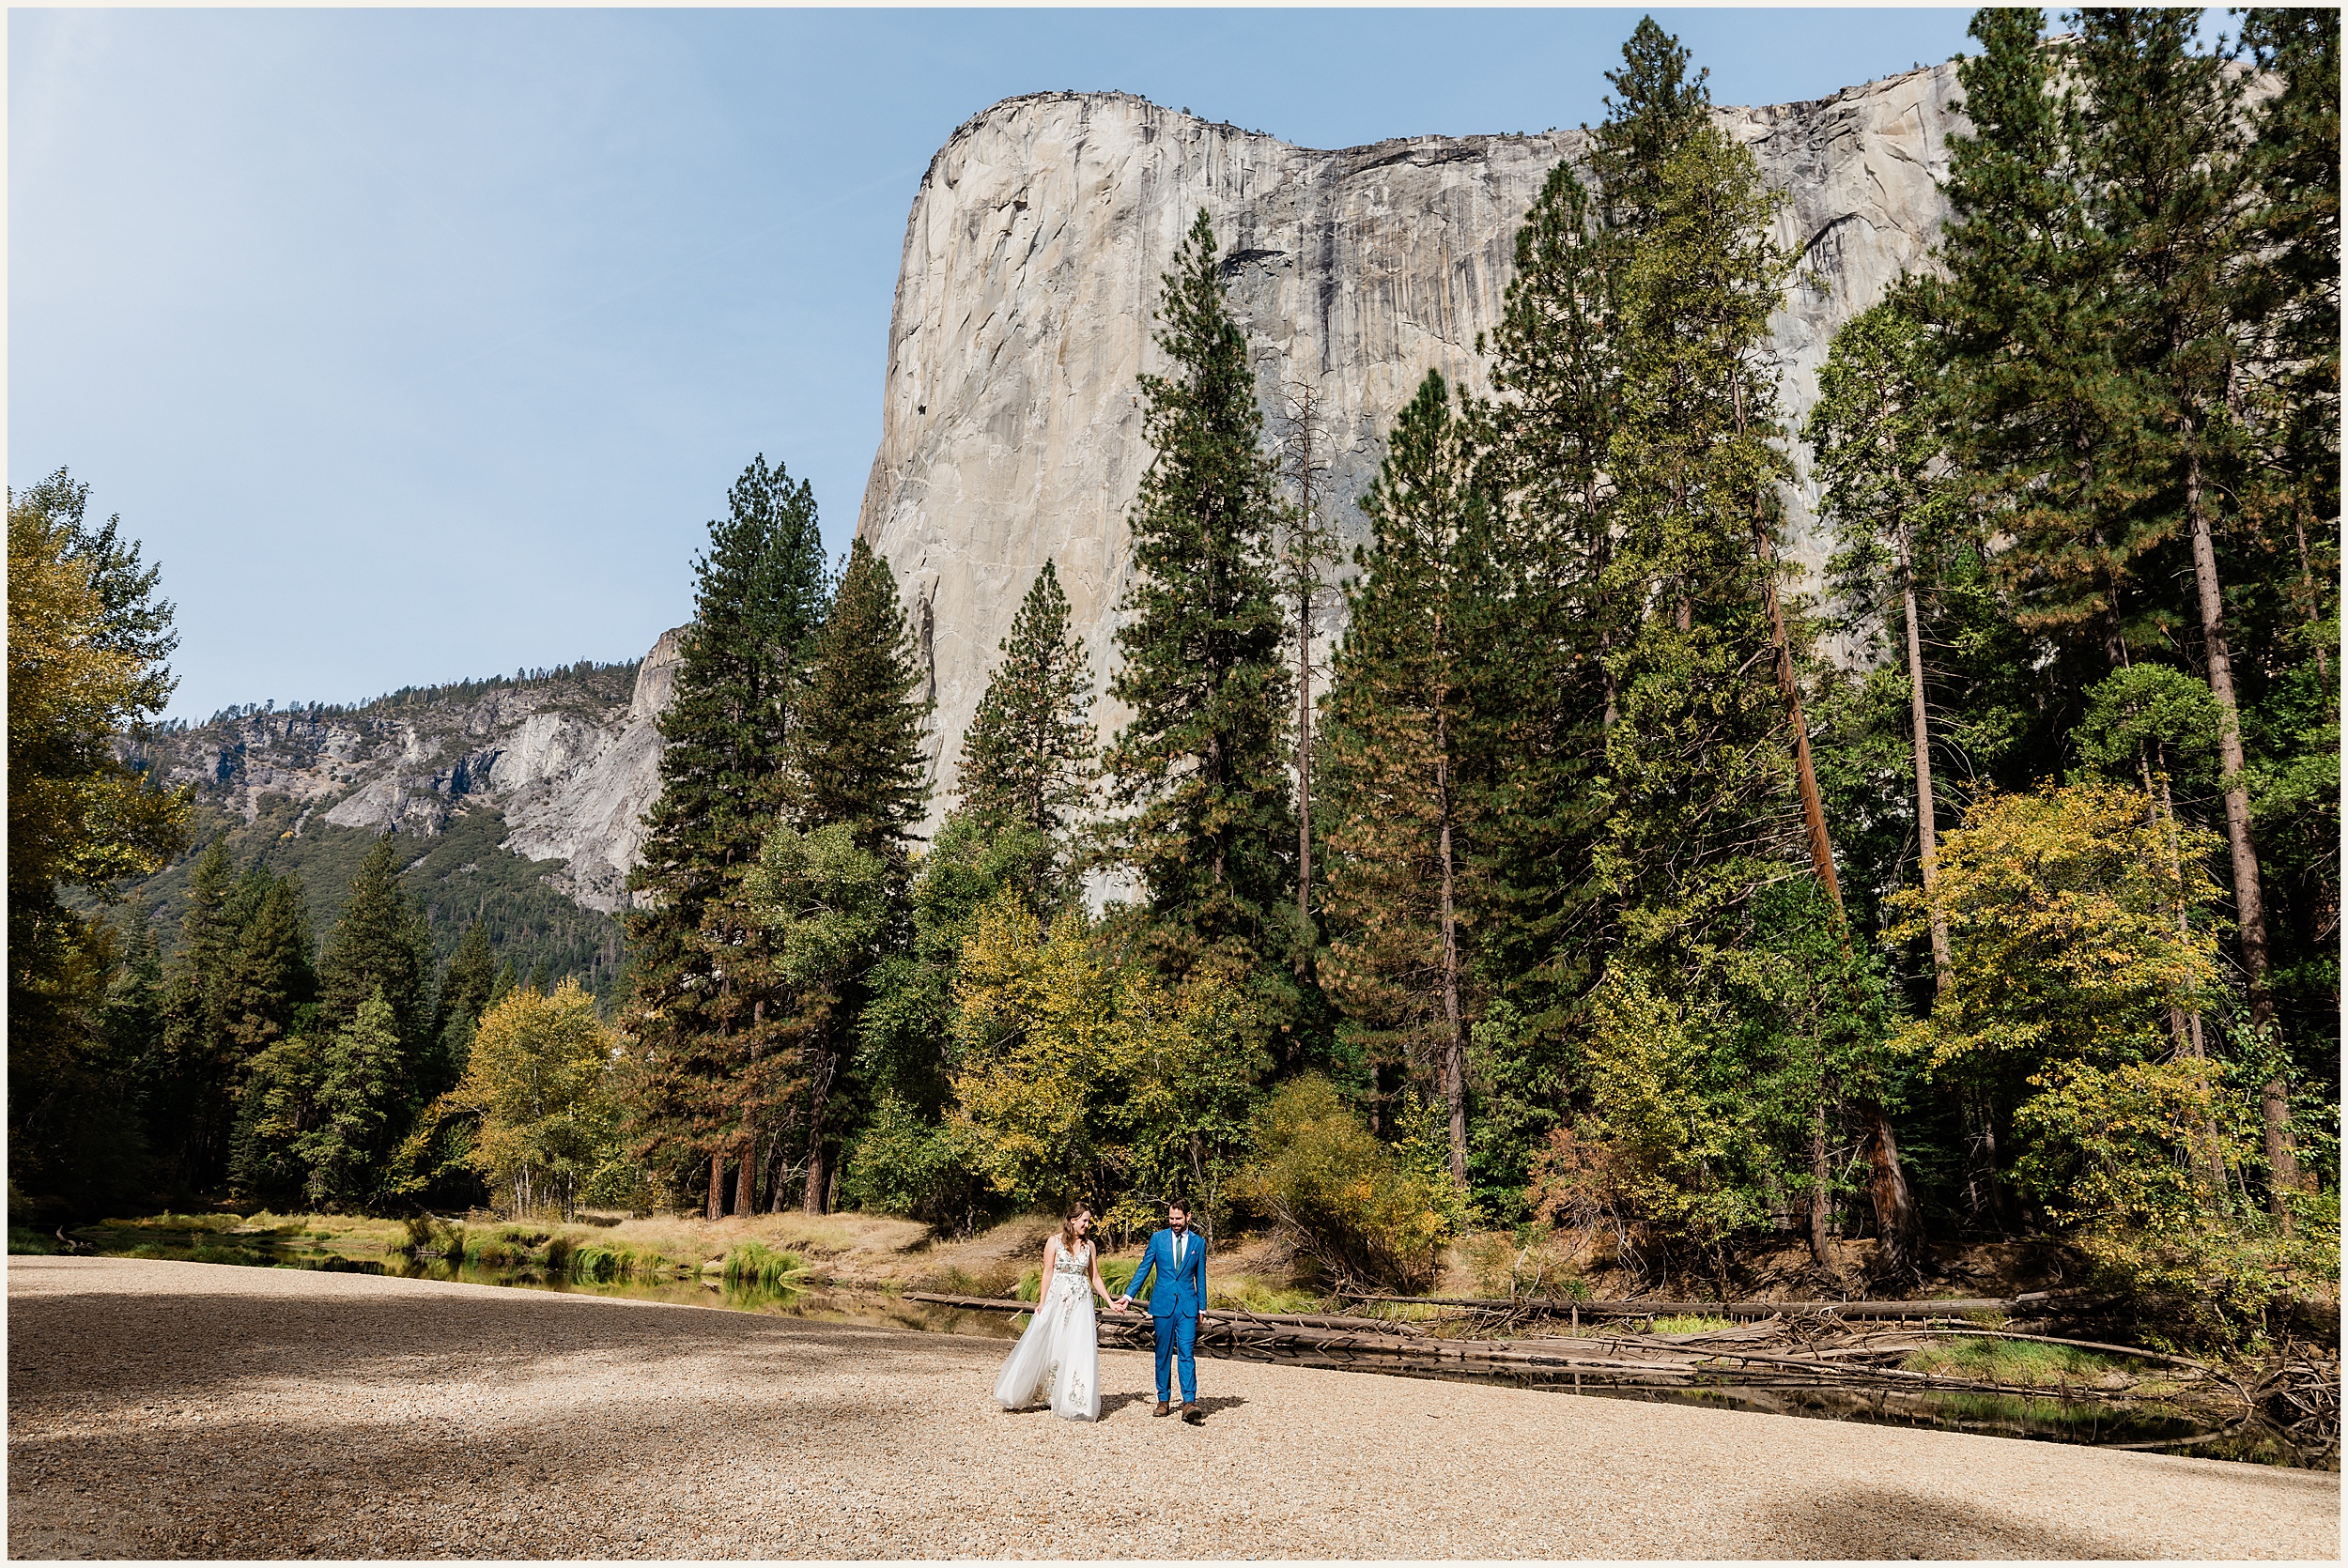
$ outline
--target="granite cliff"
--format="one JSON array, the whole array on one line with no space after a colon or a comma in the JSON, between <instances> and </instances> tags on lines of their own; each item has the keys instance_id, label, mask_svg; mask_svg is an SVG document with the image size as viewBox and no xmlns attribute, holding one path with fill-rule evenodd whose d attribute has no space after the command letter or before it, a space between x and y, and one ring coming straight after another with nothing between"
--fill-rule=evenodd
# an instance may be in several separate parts
<instances>
[{"instance_id":1,"label":"granite cliff","mask_svg":"<svg viewBox=\"0 0 2348 1568\"><path fill-rule=\"evenodd\" d=\"M1552 167L1584 155L1583 133L1405 138L1336 151L1310 150L1115 93L1049 93L1007 100L965 123L934 159L914 198L904 246L883 394L883 429L857 530L892 565L931 671L938 738L933 818L946 805L960 743L1021 596L1046 558L1056 559L1100 689L1114 663L1111 637L1131 570L1126 516L1148 462L1135 378L1164 367L1150 336L1158 281L1195 214L1205 208L1225 248L1233 305L1249 336L1269 422L1284 383L1309 382L1339 433L1331 514L1350 546L1367 531L1354 500L1368 486L1386 426L1429 367L1480 392L1487 386L1475 341L1495 318L1510 276L1515 229ZM1753 151L1768 183L1787 197L1777 238L1801 251L1806 276L1774 323L1787 415L1797 423L1815 399L1816 377L1834 330L1929 254L1946 208L1939 187L1955 115L1954 66L1892 76L1816 102L1718 111L1719 122ZM1815 567L1830 546L1812 525L1807 480L1791 498L1793 556ZM1105 733L1125 716L1102 697L1094 714Z\"/></svg>"},{"instance_id":2,"label":"granite cliff","mask_svg":"<svg viewBox=\"0 0 2348 1568\"><path fill-rule=\"evenodd\" d=\"M325 827L362 830L369 838L390 828L427 841L476 813L493 813L502 825L499 849L531 862L557 862L541 880L579 905L607 915L624 907L626 879L642 839L641 817L658 792L658 714L668 701L679 655L673 630L635 665L576 668L517 682L478 683L398 695L348 710L273 709L238 715L153 740L145 755L165 782L194 786L200 801L227 823L252 827L268 812L290 815L279 837L293 841Z\"/></svg>"},{"instance_id":3,"label":"granite cliff","mask_svg":"<svg viewBox=\"0 0 2348 1568\"><path fill-rule=\"evenodd\" d=\"M1148 462L1135 378L1161 360L1149 339L1158 279L1200 207L1213 218L1269 416L1285 386L1310 383L1337 434L1331 512L1350 548L1366 531L1354 501L1375 472L1386 426L1429 367L1482 391L1476 336L1494 320L1510 276L1515 229L1551 168L1585 152L1583 133L1403 138L1334 152L1306 149L1115 93L1052 93L1006 100L965 123L937 153L914 195L888 346L882 432L857 527L891 563L926 661L936 708L932 822L950 803L958 747L1021 596L1046 558L1056 559L1100 689L1115 663L1111 638L1131 569L1126 516ZM395 696L357 709L243 713L159 739L147 755L168 779L197 785L210 822L296 861L305 835L336 834L355 844L393 826L418 840L410 876L440 922L468 919L462 889L489 854L513 862L500 869L594 915L557 947L616 973L615 914L658 785L657 715L669 699L679 654L672 631L639 663ZM1833 331L1928 254L1939 226L1955 73L1946 66L1890 77L1815 102L1717 112L1786 200L1777 238L1801 251L1806 276L1773 324L1789 419L1805 414ZM1831 545L1813 528L1806 479L1790 498L1795 558L1815 566ZM1105 733L1124 716L1103 696L1094 715ZM168 902L184 866L149 889Z\"/></svg>"}]
</instances>

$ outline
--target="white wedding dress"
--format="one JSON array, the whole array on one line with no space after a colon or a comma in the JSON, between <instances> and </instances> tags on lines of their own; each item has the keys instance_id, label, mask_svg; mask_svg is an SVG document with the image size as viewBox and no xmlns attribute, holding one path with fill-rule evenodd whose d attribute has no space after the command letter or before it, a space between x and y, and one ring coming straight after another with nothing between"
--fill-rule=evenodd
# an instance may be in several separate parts
<instances>
[{"instance_id":1,"label":"white wedding dress","mask_svg":"<svg viewBox=\"0 0 2348 1568\"><path fill-rule=\"evenodd\" d=\"M1059 1251L1030 1321L1006 1361L995 1389L995 1398L1005 1409L1015 1409L1046 1401L1053 1414L1071 1420L1098 1421L1100 1412L1096 1316L1089 1279L1092 1249L1089 1243L1076 1255Z\"/></svg>"}]
</instances>

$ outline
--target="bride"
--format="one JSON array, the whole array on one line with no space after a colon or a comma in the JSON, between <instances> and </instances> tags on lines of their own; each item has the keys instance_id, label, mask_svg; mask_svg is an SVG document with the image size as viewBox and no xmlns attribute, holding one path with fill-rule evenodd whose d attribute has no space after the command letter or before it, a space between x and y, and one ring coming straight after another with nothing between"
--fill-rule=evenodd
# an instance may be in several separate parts
<instances>
[{"instance_id":1,"label":"bride","mask_svg":"<svg viewBox=\"0 0 2348 1568\"><path fill-rule=\"evenodd\" d=\"M1047 1401L1052 1413L1071 1420L1098 1421L1100 1408L1094 1292L1111 1303L1111 1311L1123 1311L1101 1280L1095 1248L1087 1237L1093 1222L1090 1209L1080 1204L1070 1210L1059 1231L1047 1241L1043 1254L1039 1301L1028 1325L1007 1360L994 1391L996 1400L1008 1410Z\"/></svg>"}]
</instances>

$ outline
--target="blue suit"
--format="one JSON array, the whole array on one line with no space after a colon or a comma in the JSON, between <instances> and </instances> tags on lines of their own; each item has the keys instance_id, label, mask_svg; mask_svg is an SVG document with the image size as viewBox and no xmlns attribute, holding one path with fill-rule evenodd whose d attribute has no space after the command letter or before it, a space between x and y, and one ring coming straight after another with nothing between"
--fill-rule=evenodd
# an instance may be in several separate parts
<instances>
[{"instance_id":1,"label":"blue suit","mask_svg":"<svg viewBox=\"0 0 2348 1568\"><path fill-rule=\"evenodd\" d=\"M1169 1361L1178 1360L1182 1398L1186 1405L1196 1401L1195 1345L1198 1314L1203 1301L1203 1263L1206 1243L1196 1230L1182 1236L1182 1255L1178 1267L1175 1258L1173 1231L1162 1228L1151 1237L1125 1293L1136 1297L1154 1270L1156 1279L1148 1302L1155 1332L1156 1386L1160 1402L1169 1402Z\"/></svg>"}]
</instances>

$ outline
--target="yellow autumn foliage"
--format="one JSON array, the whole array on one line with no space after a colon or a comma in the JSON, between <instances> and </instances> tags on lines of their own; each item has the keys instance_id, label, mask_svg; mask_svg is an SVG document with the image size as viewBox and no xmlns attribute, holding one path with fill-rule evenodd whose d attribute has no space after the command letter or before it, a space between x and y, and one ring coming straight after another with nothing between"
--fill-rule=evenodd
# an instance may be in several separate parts
<instances>
[{"instance_id":1,"label":"yellow autumn foliage","mask_svg":"<svg viewBox=\"0 0 2348 1568\"><path fill-rule=\"evenodd\" d=\"M961 950L952 1033L955 1057L949 1124L961 1157L997 1193L1032 1207L1081 1197L1103 1207L1104 1219L1137 1224L1175 1194L1210 1208L1241 1145L1256 1082L1265 1067L1244 999L1225 979L1206 977L1171 991L1145 969L1115 966L1097 947L1082 911L1066 911L1045 930L1014 890L986 905Z\"/></svg>"}]
</instances>

